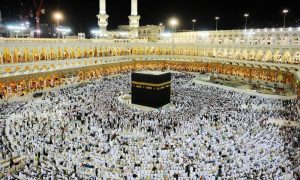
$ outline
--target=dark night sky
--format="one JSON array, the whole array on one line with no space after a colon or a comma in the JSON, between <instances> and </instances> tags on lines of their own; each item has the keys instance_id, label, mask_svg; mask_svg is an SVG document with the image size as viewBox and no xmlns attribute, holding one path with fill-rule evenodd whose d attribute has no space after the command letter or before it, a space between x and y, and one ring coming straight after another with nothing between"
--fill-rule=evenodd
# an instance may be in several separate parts
<instances>
[{"instance_id":1,"label":"dark night sky","mask_svg":"<svg viewBox=\"0 0 300 180\"><path fill-rule=\"evenodd\" d=\"M139 13L141 16L141 25L156 24L162 22L166 24L169 18L175 16L180 20L180 30L191 29L192 25L191 19L197 19L196 29L214 29L214 16L220 16L220 29L233 29L242 28L244 23L243 13L247 12L250 14L249 23L249 27L255 28L276 27L282 26L283 18L282 9L287 7L290 11L287 17L287 22L288 26L300 26L300 18L299 3L295 0L243 0L236 1L230 0L139 0ZM69 26L76 32L81 30L87 32L91 29L97 27L97 20L96 15L98 12L99 0L61 0L58 4L58 0L45 0L44 6L47 14L43 16L41 23L56 23L51 17L52 12L59 8L65 15L65 19L61 24ZM114 29L121 24L128 24L128 16L130 13L130 4L131 0L107 0L107 12L110 16L109 21L109 29ZM28 12L33 6L32 0L0 0L0 9L2 10L3 18L6 22L18 19L17 15L21 12ZM23 1L23 6L20 5Z\"/></svg>"}]
</instances>

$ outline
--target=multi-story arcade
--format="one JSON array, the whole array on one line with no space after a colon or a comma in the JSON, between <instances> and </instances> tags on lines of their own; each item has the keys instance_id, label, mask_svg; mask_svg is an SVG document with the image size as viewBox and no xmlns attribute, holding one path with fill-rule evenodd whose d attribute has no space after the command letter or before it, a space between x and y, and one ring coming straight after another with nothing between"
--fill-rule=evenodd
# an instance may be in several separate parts
<instances>
[{"instance_id":1,"label":"multi-story arcade","mask_svg":"<svg viewBox=\"0 0 300 180\"><path fill-rule=\"evenodd\" d=\"M139 69L166 69L186 71L204 72L221 74L246 80L268 83L282 83L293 88L300 98L299 70L300 68L300 30L295 28L289 28L287 29L269 29L251 30L247 31L241 30L232 31L176 33L170 36L164 36L161 41L154 43L114 43L114 41L98 42L91 40L69 40L47 39L1 39L0 46L0 92L1 96L7 98L16 95L22 95L27 93L52 87L59 86L69 83L82 81L110 74Z\"/></svg>"}]
</instances>

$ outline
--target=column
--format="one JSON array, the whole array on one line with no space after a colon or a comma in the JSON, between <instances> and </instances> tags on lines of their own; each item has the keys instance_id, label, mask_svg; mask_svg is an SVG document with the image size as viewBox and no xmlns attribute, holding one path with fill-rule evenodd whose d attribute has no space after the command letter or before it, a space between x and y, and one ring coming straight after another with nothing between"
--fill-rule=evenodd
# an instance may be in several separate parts
<instances>
[{"instance_id":1,"label":"column","mask_svg":"<svg viewBox=\"0 0 300 180\"><path fill-rule=\"evenodd\" d=\"M131 15L133 16L137 16L138 14L138 6L137 2L138 4L137 0L132 0L131 3Z\"/></svg>"},{"instance_id":2,"label":"column","mask_svg":"<svg viewBox=\"0 0 300 180\"><path fill-rule=\"evenodd\" d=\"M106 32L107 30L108 20L109 16L106 13L106 0L99 0L99 14L97 15L98 21L98 25L100 29L101 33Z\"/></svg>"},{"instance_id":3,"label":"column","mask_svg":"<svg viewBox=\"0 0 300 180\"><path fill-rule=\"evenodd\" d=\"M100 11L99 10L100 14L105 15L106 13L106 0L100 0L99 6L101 7L99 7Z\"/></svg>"},{"instance_id":4,"label":"column","mask_svg":"<svg viewBox=\"0 0 300 180\"><path fill-rule=\"evenodd\" d=\"M140 16L138 14L138 1L136 0L131 0L131 15L129 17L129 24L131 33L135 36L133 37L138 37L138 32Z\"/></svg>"}]
</instances>

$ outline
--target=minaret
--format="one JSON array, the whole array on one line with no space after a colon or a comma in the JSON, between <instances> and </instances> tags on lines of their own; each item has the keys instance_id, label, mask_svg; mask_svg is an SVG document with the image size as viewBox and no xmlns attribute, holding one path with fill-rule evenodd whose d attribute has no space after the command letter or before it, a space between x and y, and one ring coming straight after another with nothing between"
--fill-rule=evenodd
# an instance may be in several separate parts
<instances>
[{"instance_id":1,"label":"minaret","mask_svg":"<svg viewBox=\"0 0 300 180\"><path fill-rule=\"evenodd\" d=\"M109 16L106 13L106 0L99 0L99 15L97 15L98 20L98 24L100 28L100 31L105 32L107 31L108 20Z\"/></svg>"},{"instance_id":2,"label":"minaret","mask_svg":"<svg viewBox=\"0 0 300 180\"><path fill-rule=\"evenodd\" d=\"M138 4L137 0L131 0L131 15L129 17L129 25L131 29L135 34L136 32L136 36L138 36L138 31L140 16L138 14Z\"/></svg>"}]
</instances>

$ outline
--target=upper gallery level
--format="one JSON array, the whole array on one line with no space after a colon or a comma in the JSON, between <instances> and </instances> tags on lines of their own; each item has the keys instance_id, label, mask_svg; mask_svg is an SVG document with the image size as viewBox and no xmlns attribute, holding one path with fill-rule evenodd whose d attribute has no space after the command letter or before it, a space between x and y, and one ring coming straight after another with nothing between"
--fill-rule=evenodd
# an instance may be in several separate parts
<instances>
[{"instance_id":1,"label":"upper gallery level","mask_svg":"<svg viewBox=\"0 0 300 180\"><path fill-rule=\"evenodd\" d=\"M300 46L300 27L296 28L272 28L258 29L236 30L229 30L207 31L186 32L172 33L165 33L161 35L161 42L178 43L194 43L207 44L230 45L252 45L250 46L258 45L281 46Z\"/></svg>"}]
</instances>

